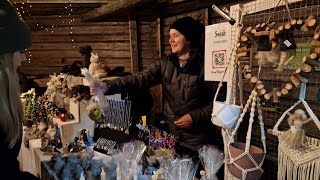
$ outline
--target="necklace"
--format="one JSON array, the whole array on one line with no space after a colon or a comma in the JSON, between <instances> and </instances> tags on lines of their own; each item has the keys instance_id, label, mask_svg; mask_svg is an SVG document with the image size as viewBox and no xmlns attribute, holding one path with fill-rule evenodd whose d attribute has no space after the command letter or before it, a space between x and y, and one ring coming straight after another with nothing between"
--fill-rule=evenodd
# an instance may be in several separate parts
<instances>
[{"instance_id":1,"label":"necklace","mask_svg":"<svg viewBox=\"0 0 320 180\"><path fill-rule=\"evenodd\" d=\"M179 57L179 66L182 68L184 68L186 64L188 61L188 59L180 59Z\"/></svg>"}]
</instances>

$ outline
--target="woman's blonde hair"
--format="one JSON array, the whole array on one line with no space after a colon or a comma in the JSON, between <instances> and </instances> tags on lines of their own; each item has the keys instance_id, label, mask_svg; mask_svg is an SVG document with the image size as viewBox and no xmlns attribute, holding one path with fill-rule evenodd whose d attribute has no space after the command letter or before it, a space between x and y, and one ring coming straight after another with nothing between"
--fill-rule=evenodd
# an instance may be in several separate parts
<instances>
[{"instance_id":1,"label":"woman's blonde hair","mask_svg":"<svg viewBox=\"0 0 320 180\"><path fill-rule=\"evenodd\" d=\"M0 127L2 132L5 136L7 141L9 144L9 148L12 148L17 142L17 141L21 139L21 135L22 131L21 132L23 117L24 119L20 96L20 92L19 81L18 75L14 66L13 57L13 53L7 53L0 56L0 97Z\"/></svg>"}]
</instances>

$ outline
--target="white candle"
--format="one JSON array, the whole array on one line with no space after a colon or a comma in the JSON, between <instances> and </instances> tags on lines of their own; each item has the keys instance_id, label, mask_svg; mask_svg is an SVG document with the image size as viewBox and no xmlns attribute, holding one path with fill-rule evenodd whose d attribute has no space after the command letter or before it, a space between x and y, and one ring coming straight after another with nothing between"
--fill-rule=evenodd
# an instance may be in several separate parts
<instances>
[{"instance_id":1,"label":"white candle","mask_svg":"<svg viewBox=\"0 0 320 180\"><path fill-rule=\"evenodd\" d=\"M103 168L102 169L102 170L100 174L100 180L106 180L106 174Z\"/></svg>"},{"instance_id":2,"label":"white candle","mask_svg":"<svg viewBox=\"0 0 320 180\"><path fill-rule=\"evenodd\" d=\"M82 172L80 177L79 180L85 180L84 173L85 172Z\"/></svg>"}]
</instances>

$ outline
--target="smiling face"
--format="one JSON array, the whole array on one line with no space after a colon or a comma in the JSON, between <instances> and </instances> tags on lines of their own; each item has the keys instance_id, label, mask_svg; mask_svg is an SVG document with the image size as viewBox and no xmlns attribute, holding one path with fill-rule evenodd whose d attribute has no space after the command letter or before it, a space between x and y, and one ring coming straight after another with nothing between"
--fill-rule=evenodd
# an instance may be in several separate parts
<instances>
[{"instance_id":1,"label":"smiling face","mask_svg":"<svg viewBox=\"0 0 320 180\"><path fill-rule=\"evenodd\" d=\"M179 55L177 56L183 59L187 59L189 56L190 48L190 44L183 34L182 34L178 31L174 29L170 29L169 36L170 34L170 37L169 42L171 47L172 53Z\"/></svg>"}]
</instances>

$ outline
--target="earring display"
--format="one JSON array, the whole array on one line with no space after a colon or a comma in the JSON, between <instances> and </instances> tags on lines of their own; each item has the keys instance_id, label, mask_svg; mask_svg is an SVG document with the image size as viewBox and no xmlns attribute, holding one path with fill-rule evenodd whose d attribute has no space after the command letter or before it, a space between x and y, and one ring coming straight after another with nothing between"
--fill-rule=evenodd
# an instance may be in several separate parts
<instances>
[{"instance_id":1,"label":"earring display","mask_svg":"<svg viewBox=\"0 0 320 180\"><path fill-rule=\"evenodd\" d=\"M125 142L129 142L129 127L131 120L131 102L130 100L126 100L108 99L107 101L108 105L103 117L100 121L96 122L95 127L94 136L94 140L98 140L99 137L109 139L118 143Z\"/></svg>"},{"instance_id":2,"label":"earring display","mask_svg":"<svg viewBox=\"0 0 320 180\"><path fill-rule=\"evenodd\" d=\"M101 122L97 123L96 127L101 128L109 128L114 130L117 131L126 132L124 133L129 134L129 128L131 109L131 101L126 100L122 100L108 99L109 106L109 110L107 111L106 112L105 118Z\"/></svg>"},{"instance_id":3,"label":"earring display","mask_svg":"<svg viewBox=\"0 0 320 180\"><path fill-rule=\"evenodd\" d=\"M114 148L116 144L116 142L108 139L103 138L99 138L94 146L94 150L98 151L99 152L104 153L109 155L112 154Z\"/></svg>"}]
</instances>

